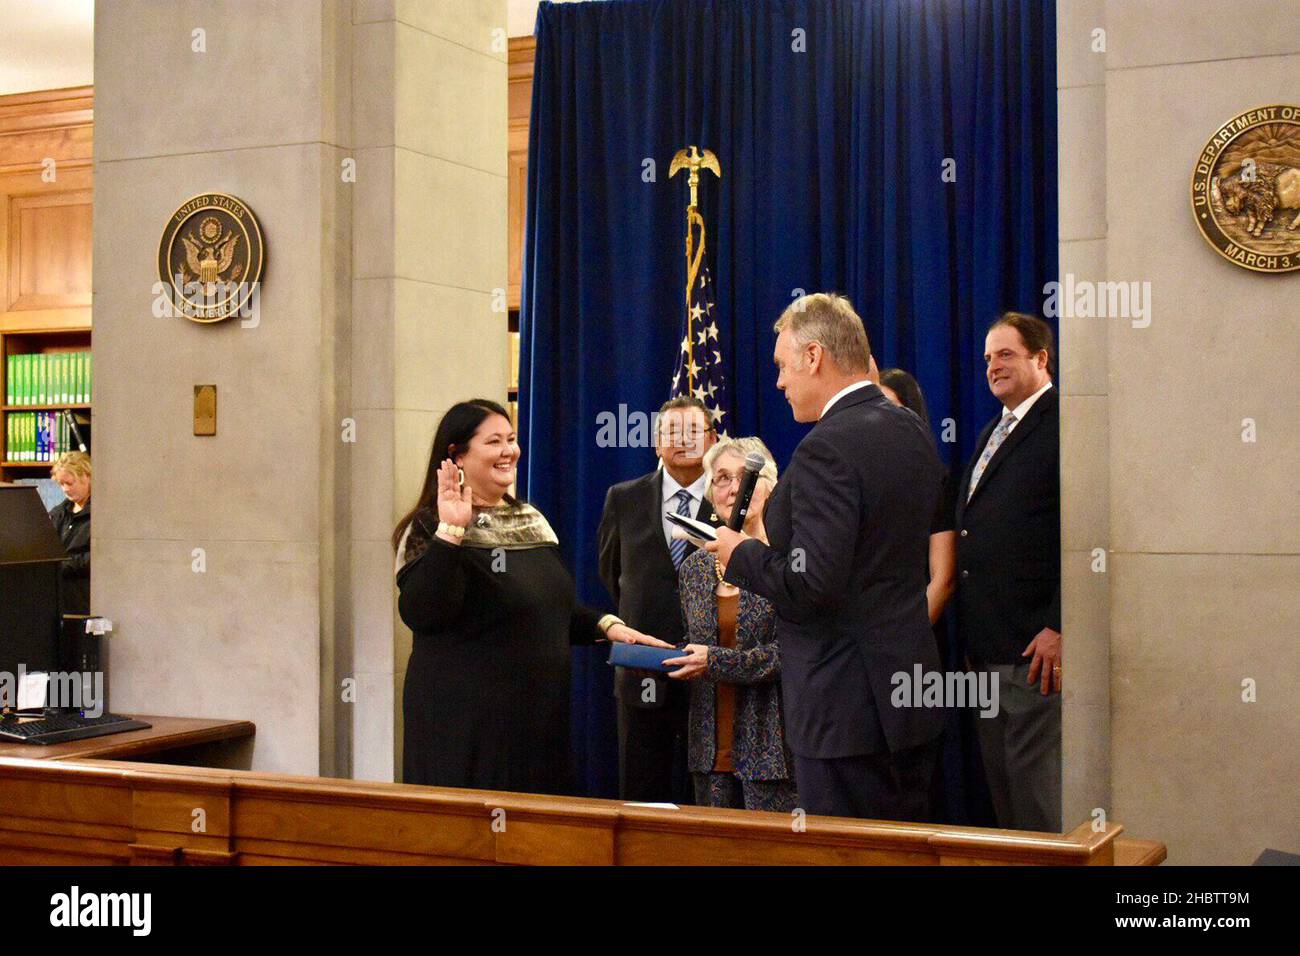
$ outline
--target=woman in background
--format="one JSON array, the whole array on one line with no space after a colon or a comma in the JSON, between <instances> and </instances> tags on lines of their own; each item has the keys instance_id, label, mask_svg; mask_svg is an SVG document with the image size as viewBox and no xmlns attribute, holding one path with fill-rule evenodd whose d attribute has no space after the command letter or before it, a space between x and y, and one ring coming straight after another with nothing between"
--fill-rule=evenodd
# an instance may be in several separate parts
<instances>
[{"instance_id":1,"label":"woman in background","mask_svg":"<svg viewBox=\"0 0 1300 956\"><path fill-rule=\"evenodd\" d=\"M90 614L90 504L92 467L90 456L81 451L70 451L60 455L51 466L51 476L59 485L67 498L50 510L49 515L69 556L61 562L59 586L60 614Z\"/></svg>"},{"instance_id":2,"label":"woman in background","mask_svg":"<svg viewBox=\"0 0 1300 956\"><path fill-rule=\"evenodd\" d=\"M683 657L666 660L666 665L681 664L669 677L691 681L688 760L699 805L790 812L797 804L795 784L791 778L792 761L785 746L780 694L780 659L776 640L774 608L766 599L723 582L724 569L711 554L701 549L684 560L679 571L680 591L688 638ZM747 455L756 451L764 460L745 521L745 532L767 543L761 512L778 475L771 453L758 437L719 441L704 457L706 493L720 519L728 521L736 499Z\"/></svg>"},{"instance_id":3,"label":"woman in background","mask_svg":"<svg viewBox=\"0 0 1300 956\"><path fill-rule=\"evenodd\" d=\"M939 503L932 521L929 543L927 603L941 663L946 668L954 664L949 661L948 632L943 613L955 590L956 570L955 487L949 470L945 466ZM890 368L880 373L880 387L890 401L915 413L926 426L927 432L933 436L927 406L921 389L914 377L902 369ZM936 761L930 789L930 802L935 822L948 822L947 795L944 784L944 759ZM942 743L943 751L958 737L954 718L951 713Z\"/></svg>"},{"instance_id":4,"label":"woman in background","mask_svg":"<svg viewBox=\"0 0 1300 956\"><path fill-rule=\"evenodd\" d=\"M478 399L454 405L443 417L435 435L424 486L415 507L398 524L393 534L400 617L415 633L403 691L404 732L403 781L440 786L558 794L574 792L569 742L570 646L608 640L671 646L627 627L620 619L576 604L573 581L560 559L557 538L542 513L509 495L521 449L506 409L493 401Z\"/></svg>"},{"instance_id":5,"label":"woman in background","mask_svg":"<svg viewBox=\"0 0 1300 956\"><path fill-rule=\"evenodd\" d=\"M935 632L942 662L947 663L947 634L941 620L945 608L955 591L956 569L955 497L954 484L949 471L945 466L939 504L932 521L929 545L927 600L930 621ZM927 432L933 435L927 407L921 388L913 376L900 368L889 368L880 373L880 388L890 401L915 413L927 427Z\"/></svg>"}]
</instances>

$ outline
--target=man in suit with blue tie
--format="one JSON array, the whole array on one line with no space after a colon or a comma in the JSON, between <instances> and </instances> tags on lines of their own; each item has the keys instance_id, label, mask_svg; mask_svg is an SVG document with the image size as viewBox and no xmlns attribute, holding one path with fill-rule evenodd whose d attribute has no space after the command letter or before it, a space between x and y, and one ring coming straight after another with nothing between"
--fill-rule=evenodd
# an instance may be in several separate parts
<instances>
[{"instance_id":1,"label":"man in suit with blue tie","mask_svg":"<svg viewBox=\"0 0 1300 956\"><path fill-rule=\"evenodd\" d=\"M1061 706L1062 654L1060 584L1059 451L1059 399L1052 384L1053 338L1049 325L1033 316L1010 311L994 322L987 333L984 356L989 387L1004 408L979 436L958 492L956 516L958 551L958 625L972 665L1000 682L998 714L976 720L984 766L999 827L1055 832L1061 830Z\"/></svg>"},{"instance_id":2,"label":"man in suit with blue tie","mask_svg":"<svg viewBox=\"0 0 1300 956\"><path fill-rule=\"evenodd\" d=\"M940 494L942 467L926 427L915 414L890 402L869 378L870 348L862 322L846 298L820 293L797 299L776 322L778 382L797 421L817 423L799 445L767 504L764 519L770 545L722 527L710 547L724 569L724 580L769 599L776 608L787 741L793 754L800 806L809 813L900 820L928 821L930 786L944 719L943 708L892 704L896 674L911 680L916 666L933 673L941 667L928 616L926 594L930 527Z\"/></svg>"},{"instance_id":3,"label":"man in suit with blue tie","mask_svg":"<svg viewBox=\"0 0 1300 956\"><path fill-rule=\"evenodd\" d=\"M617 606L619 616L632 627L672 644L682 640L685 632L676 570L695 546L671 535L673 527L664 516L669 511L706 521L713 519L712 507L705 497L703 455L716 442L716 430L704 402L690 396L671 399L661 407L655 425L656 452L662 467L646 475L610 487L597 534L600 578ZM614 678L618 705L620 797L633 801L691 803L692 796L686 758L690 689L652 672L619 667Z\"/></svg>"}]
</instances>

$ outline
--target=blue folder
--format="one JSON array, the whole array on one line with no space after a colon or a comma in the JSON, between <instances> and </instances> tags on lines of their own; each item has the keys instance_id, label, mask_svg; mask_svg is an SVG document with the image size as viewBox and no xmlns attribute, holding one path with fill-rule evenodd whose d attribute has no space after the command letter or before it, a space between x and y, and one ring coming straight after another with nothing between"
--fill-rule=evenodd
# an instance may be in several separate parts
<instances>
[{"instance_id":1,"label":"blue folder","mask_svg":"<svg viewBox=\"0 0 1300 956\"><path fill-rule=\"evenodd\" d=\"M667 649L638 644L612 643L608 664L668 673L677 669L682 665L664 666L662 661L686 656L686 651L676 648Z\"/></svg>"}]
</instances>

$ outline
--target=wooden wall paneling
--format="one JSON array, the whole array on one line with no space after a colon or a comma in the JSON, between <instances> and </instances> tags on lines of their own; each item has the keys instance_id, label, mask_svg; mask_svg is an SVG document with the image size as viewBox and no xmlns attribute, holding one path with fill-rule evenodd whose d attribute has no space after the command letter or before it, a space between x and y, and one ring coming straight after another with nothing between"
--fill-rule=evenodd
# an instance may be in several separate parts
<instances>
[{"instance_id":1,"label":"wooden wall paneling","mask_svg":"<svg viewBox=\"0 0 1300 956\"><path fill-rule=\"evenodd\" d=\"M46 159L55 159L56 173L60 175L65 167L76 165L89 166L93 155L93 87L83 87L0 96L0 172L20 170L42 170Z\"/></svg>"},{"instance_id":2,"label":"wooden wall paneling","mask_svg":"<svg viewBox=\"0 0 1300 956\"><path fill-rule=\"evenodd\" d=\"M521 302L522 260L527 194L527 167L529 127L536 41L532 36L510 39L508 50L508 275L507 301L508 309L519 310Z\"/></svg>"},{"instance_id":3,"label":"wooden wall paneling","mask_svg":"<svg viewBox=\"0 0 1300 956\"><path fill-rule=\"evenodd\" d=\"M45 191L35 194L6 194L9 238L8 291L4 305L6 311L90 307L91 301L92 203L90 190L47 187Z\"/></svg>"}]
</instances>

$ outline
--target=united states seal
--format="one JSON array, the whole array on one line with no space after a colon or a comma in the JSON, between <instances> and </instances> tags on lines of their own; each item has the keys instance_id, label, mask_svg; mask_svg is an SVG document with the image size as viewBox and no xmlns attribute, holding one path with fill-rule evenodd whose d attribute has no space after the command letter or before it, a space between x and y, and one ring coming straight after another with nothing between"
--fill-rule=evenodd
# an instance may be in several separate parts
<instances>
[{"instance_id":1,"label":"united states seal","mask_svg":"<svg viewBox=\"0 0 1300 956\"><path fill-rule=\"evenodd\" d=\"M265 266L265 251L260 225L249 207L239 199L222 193L207 192L186 200L172 216L163 232L158 251L159 278L168 292L177 313L196 322L211 323L244 313L258 290Z\"/></svg>"}]
</instances>

